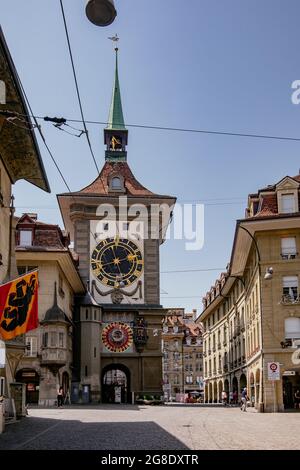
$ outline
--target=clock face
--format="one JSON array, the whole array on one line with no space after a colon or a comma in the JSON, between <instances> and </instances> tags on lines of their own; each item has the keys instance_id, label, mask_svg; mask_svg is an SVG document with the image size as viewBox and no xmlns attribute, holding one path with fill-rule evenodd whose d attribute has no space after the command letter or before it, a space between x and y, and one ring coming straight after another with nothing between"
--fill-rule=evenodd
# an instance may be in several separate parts
<instances>
[{"instance_id":1,"label":"clock face","mask_svg":"<svg viewBox=\"0 0 300 470\"><path fill-rule=\"evenodd\" d=\"M123 352L127 350L132 346L133 340L133 335L132 328L128 325L124 323L117 322L113 322L105 327L102 333L102 340L104 345L109 351L118 353Z\"/></svg>"},{"instance_id":2,"label":"clock face","mask_svg":"<svg viewBox=\"0 0 300 470\"><path fill-rule=\"evenodd\" d=\"M92 253L91 260L91 266L94 276L104 285L115 287L124 287L130 285L138 279L142 273L143 269L143 260L141 251L132 240L117 238L110 238L103 240L97 245Z\"/></svg>"}]
</instances>

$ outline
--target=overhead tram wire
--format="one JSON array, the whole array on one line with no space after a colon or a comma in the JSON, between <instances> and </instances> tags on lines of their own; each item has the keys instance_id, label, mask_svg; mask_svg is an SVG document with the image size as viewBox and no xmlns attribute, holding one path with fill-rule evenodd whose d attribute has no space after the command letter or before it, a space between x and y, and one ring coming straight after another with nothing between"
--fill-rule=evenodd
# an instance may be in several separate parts
<instances>
[{"instance_id":1,"label":"overhead tram wire","mask_svg":"<svg viewBox=\"0 0 300 470\"><path fill-rule=\"evenodd\" d=\"M68 48L70 58L73 74L76 90L79 105L82 121L80 121L83 125L90 152L94 163L97 170L97 174L100 175L100 171L94 154L90 140L89 135L84 116L82 102L80 94L78 82L75 68L72 50L70 40L66 19L65 14L63 3L63 0L60 0L61 11L64 25ZM105 186L103 181L101 177L100 178L105 193L106 191Z\"/></svg>"},{"instance_id":2,"label":"overhead tram wire","mask_svg":"<svg viewBox=\"0 0 300 470\"><path fill-rule=\"evenodd\" d=\"M262 134L243 133L201 129L185 128L180 128L161 126L146 125L134 124L130 124L126 123L126 127L139 128L143 129L158 130L175 132L196 133L212 135L218 135L248 138L274 140L291 141L300 142L300 137L281 136ZM57 119L62 120L65 122L70 122L74 123L100 125L107 125L107 122L102 121L98 121L88 120L83 121L79 119L65 118L50 118L47 116L39 116L22 114L10 111L1 110L1 114L18 115L24 117L30 117L36 120L52 121L56 122Z\"/></svg>"},{"instance_id":3,"label":"overhead tram wire","mask_svg":"<svg viewBox=\"0 0 300 470\"><path fill-rule=\"evenodd\" d=\"M229 136L260 139L289 141L293 141L300 142L300 137L294 137L262 134L246 133L224 131L212 130L201 129L185 128L181 128L161 126L148 125L136 124L130 124L126 123L126 127L155 130L168 131L174 132L195 133L213 135ZM86 123L96 125L107 125L108 122L87 120ZM66 118L66 122L79 123L83 123L83 121L76 119L70 119ZM45 118L41 116L36 116L37 120L38 119L44 120Z\"/></svg>"}]
</instances>

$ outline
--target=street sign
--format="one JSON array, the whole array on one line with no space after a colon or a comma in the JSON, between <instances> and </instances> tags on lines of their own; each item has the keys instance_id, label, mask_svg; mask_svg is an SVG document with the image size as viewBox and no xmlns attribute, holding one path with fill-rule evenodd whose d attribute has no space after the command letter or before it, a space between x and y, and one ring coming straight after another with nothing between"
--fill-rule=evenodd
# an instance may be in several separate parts
<instances>
[{"instance_id":1,"label":"street sign","mask_svg":"<svg viewBox=\"0 0 300 470\"><path fill-rule=\"evenodd\" d=\"M296 375L296 372L294 371L284 371L282 375L285 376L292 376Z\"/></svg>"},{"instance_id":2,"label":"street sign","mask_svg":"<svg viewBox=\"0 0 300 470\"><path fill-rule=\"evenodd\" d=\"M267 364L268 372L268 379L269 381L273 381L280 380L280 364L277 362L271 362Z\"/></svg>"}]
</instances>

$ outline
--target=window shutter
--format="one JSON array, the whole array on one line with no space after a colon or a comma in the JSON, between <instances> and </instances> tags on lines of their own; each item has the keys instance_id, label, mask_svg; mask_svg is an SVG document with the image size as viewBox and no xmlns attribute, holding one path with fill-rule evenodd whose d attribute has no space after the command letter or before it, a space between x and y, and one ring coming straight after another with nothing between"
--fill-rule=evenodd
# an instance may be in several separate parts
<instances>
[{"instance_id":1,"label":"window shutter","mask_svg":"<svg viewBox=\"0 0 300 470\"><path fill-rule=\"evenodd\" d=\"M296 254L296 241L295 237L292 237L288 238L282 238L281 241L281 246L282 254L285 255L292 254Z\"/></svg>"}]
</instances>

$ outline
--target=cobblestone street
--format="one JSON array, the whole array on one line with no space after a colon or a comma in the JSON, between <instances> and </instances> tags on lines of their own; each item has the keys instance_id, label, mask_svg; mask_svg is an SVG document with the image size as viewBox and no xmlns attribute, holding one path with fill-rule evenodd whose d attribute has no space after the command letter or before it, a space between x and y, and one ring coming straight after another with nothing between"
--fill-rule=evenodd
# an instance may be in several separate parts
<instances>
[{"instance_id":1,"label":"cobblestone street","mask_svg":"<svg viewBox=\"0 0 300 470\"><path fill-rule=\"evenodd\" d=\"M300 449L300 413L259 414L250 410L244 414L237 408L194 407L172 406L155 407L147 406L109 406L69 407L61 409L30 409L28 417L17 423L8 425L4 434L0 435L0 449L49 449L118 450L153 450L245 449Z\"/></svg>"}]
</instances>

